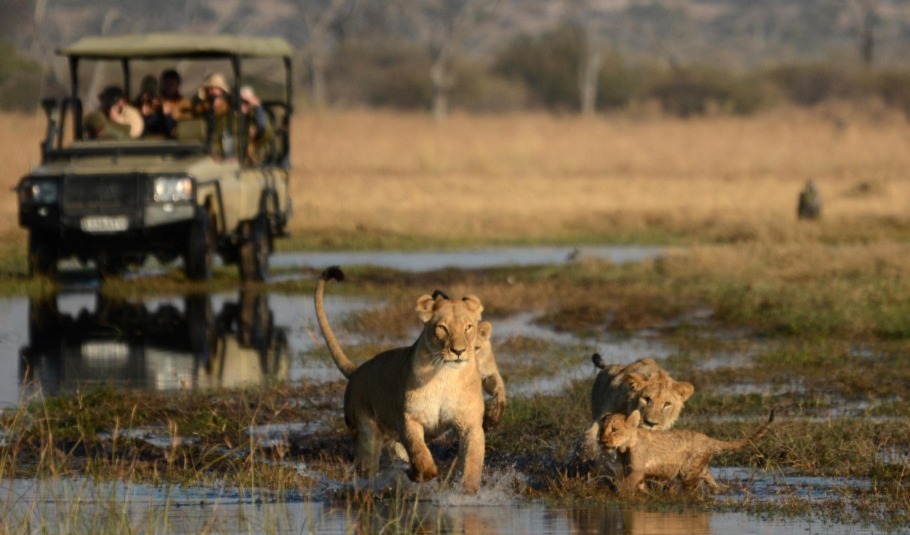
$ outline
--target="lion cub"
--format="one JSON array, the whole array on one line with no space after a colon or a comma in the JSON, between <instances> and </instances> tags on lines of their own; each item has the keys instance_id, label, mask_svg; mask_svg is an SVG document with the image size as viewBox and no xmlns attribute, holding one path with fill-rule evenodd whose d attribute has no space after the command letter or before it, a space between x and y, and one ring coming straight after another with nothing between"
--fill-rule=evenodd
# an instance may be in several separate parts
<instances>
[{"instance_id":1,"label":"lion cub","mask_svg":"<svg viewBox=\"0 0 910 535\"><path fill-rule=\"evenodd\" d=\"M631 415L611 414L603 416L600 443L606 449L618 451L625 475L618 484L620 493L633 493L646 479L665 481L680 479L687 490L695 488L701 480L708 484L711 489L716 491L718 487L707 465L714 454L744 447L762 436L774 419L773 409L768 420L750 437L732 441L722 441L694 431L687 430L649 431L639 427L641 415L636 409Z\"/></svg>"},{"instance_id":2,"label":"lion cub","mask_svg":"<svg viewBox=\"0 0 910 535\"><path fill-rule=\"evenodd\" d=\"M642 427L655 430L666 430L672 427L684 406L685 401L695 392L692 383L675 381L656 361L650 358L644 358L627 365L606 365L599 354L594 353L591 360L599 370L592 387L591 402L592 423L585 433L577 450L578 461L589 462L599 457L597 445L602 415L613 413L628 415L637 410L641 413Z\"/></svg>"},{"instance_id":3,"label":"lion cub","mask_svg":"<svg viewBox=\"0 0 910 535\"><path fill-rule=\"evenodd\" d=\"M458 436L460 445L459 461L463 466L463 487L466 493L475 493L480 487L484 458L485 438L483 429L484 407L481 377L475 353L478 327L483 307L478 297L468 296L460 300L449 300L442 296L423 295L417 300L416 311L424 326L414 345L382 352L359 366L350 361L339 344L325 314L323 302L325 283L332 279L342 281L344 276L339 267L330 267L323 272L318 280L314 297L317 319L330 352L338 368L349 380L345 392L344 404L345 422L355 435L357 464L373 473L377 467L382 447L389 440L402 442L410 465L408 474L414 481L427 481L437 477L438 471L425 440L453 429Z\"/></svg>"}]
</instances>

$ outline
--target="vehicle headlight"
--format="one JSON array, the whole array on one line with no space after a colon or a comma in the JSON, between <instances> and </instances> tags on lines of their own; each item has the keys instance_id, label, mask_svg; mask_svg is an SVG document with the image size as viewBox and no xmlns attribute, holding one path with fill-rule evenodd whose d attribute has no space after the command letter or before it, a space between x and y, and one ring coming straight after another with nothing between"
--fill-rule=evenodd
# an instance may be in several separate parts
<instances>
[{"instance_id":1,"label":"vehicle headlight","mask_svg":"<svg viewBox=\"0 0 910 535\"><path fill-rule=\"evenodd\" d=\"M156 178L154 182L154 187L153 200L157 202L169 202L190 201L194 201L194 190L193 179L186 177L171 177L166 176Z\"/></svg>"},{"instance_id":2,"label":"vehicle headlight","mask_svg":"<svg viewBox=\"0 0 910 535\"><path fill-rule=\"evenodd\" d=\"M23 182L19 190L21 203L29 204L52 204L57 202L58 196L58 183L54 180L29 180Z\"/></svg>"}]
</instances>

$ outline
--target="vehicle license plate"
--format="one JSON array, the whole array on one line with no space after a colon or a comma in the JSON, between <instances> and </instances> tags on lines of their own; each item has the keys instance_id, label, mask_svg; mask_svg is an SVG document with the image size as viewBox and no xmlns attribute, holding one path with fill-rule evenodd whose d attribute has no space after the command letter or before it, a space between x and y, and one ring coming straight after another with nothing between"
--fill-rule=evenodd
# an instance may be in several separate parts
<instances>
[{"instance_id":1,"label":"vehicle license plate","mask_svg":"<svg viewBox=\"0 0 910 535\"><path fill-rule=\"evenodd\" d=\"M125 231L128 227L128 216L90 216L81 219L81 228L84 232L91 233L111 233Z\"/></svg>"},{"instance_id":2,"label":"vehicle license plate","mask_svg":"<svg viewBox=\"0 0 910 535\"><path fill-rule=\"evenodd\" d=\"M117 362L122 362L127 360L129 356L129 348L127 344L115 342L87 342L82 344L81 349L81 354L84 359L92 361Z\"/></svg>"}]
</instances>

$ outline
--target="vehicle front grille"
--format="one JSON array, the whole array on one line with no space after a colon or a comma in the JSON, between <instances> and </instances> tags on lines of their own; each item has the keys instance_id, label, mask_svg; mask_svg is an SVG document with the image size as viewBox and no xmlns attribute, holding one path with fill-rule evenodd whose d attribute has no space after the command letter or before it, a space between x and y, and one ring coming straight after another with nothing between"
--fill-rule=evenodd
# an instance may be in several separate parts
<instances>
[{"instance_id":1,"label":"vehicle front grille","mask_svg":"<svg viewBox=\"0 0 910 535\"><path fill-rule=\"evenodd\" d=\"M68 176L64 178L62 197L63 210L68 211L91 212L103 213L113 211L117 212L132 211L139 209L145 196L145 182L141 176L133 174L123 175Z\"/></svg>"}]
</instances>

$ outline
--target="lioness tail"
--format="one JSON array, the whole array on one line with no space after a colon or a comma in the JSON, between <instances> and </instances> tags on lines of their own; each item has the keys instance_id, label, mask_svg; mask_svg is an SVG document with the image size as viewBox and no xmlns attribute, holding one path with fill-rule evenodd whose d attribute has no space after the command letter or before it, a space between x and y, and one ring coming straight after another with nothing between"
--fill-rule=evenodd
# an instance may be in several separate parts
<instances>
[{"instance_id":1,"label":"lioness tail","mask_svg":"<svg viewBox=\"0 0 910 535\"><path fill-rule=\"evenodd\" d=\"M603 360L600 354L595 352L592 356L591 358L593 363L597 368L601 369L605 369L606 365Z\"/></svg>"},{"instance_id":2,"label":"lioness tail","mask_svg":"<svg viewBox=\"0 0 910 535\"><path fill-rule=\"evenodd\" d=\"M322 331L324 339L329 349L334 361L341 372L348 378L356 371L357 367L346 355L338 342L325 314L323 302L324 291L326 282L333 279L339 281L344 281L344 272L337 266L331 266L323 271L317 283L314 298L314 303L318 322Z\"/></svg>"}]
</instances>

